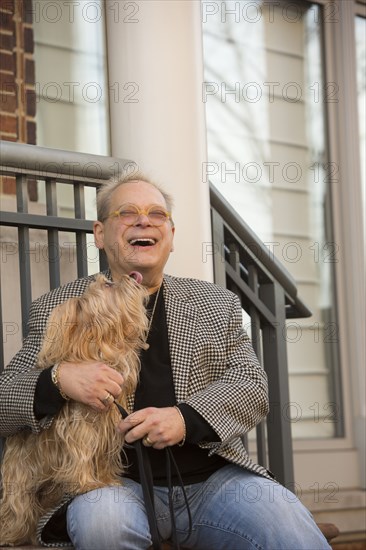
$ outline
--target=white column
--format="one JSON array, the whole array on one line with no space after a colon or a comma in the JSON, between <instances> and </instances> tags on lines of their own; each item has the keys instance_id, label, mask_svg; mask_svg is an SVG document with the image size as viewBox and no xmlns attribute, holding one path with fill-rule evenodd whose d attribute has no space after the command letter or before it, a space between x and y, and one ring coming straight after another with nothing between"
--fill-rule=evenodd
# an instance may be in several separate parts
<instances>
[{"instance_id":1,"label":"white column","mask_svg":"<svg viewBox=\"0 0 366 550\"><path fill-rule=\"evenodd\" d=\"M212 257L206 255L211 239L208 184L202 182L202 164L207 161L205 116L202 92L203 71L200 2L183 0L150 0L146 1L108 0L106 7L108 64L109 73L112 156L133 159L144 172L156 179L175 199L174 219L176 224L175 251L171 256L166 271L172 274L212 280Z\"/></svg>"}]
</instances>

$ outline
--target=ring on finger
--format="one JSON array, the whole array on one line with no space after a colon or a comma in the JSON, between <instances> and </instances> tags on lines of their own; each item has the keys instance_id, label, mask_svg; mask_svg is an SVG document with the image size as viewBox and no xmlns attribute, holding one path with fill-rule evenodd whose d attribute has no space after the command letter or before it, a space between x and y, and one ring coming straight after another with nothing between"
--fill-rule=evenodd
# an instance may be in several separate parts
<instances>
[{"instance_id":1,"label":"ring on finger","mask_svg":"<svg viewBox=\"0 0 366 550\"><path fill-rule=\"evenodd\" d=\"M105 405L109 405L107 404L114 402L114 398L112 394L109 392L107 392L106 398L102 399L102 403Z\"/></svg>"},{"instance_id":2,"label":"ring on finger","mask_svg":"<svg viewBox=\"0 0 366 550\"><path fill-rule=\"evenodd\" d=\"M153 444L153 443L147 435L142 439L142 441L143 445L147 447L151 447Z\"/></svg>"}]
</instances>

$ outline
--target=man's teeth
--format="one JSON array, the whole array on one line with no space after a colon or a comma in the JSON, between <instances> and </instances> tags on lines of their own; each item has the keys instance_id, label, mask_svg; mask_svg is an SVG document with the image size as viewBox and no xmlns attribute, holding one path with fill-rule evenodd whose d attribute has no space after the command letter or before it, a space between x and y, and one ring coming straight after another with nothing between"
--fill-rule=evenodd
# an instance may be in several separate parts
<instances>
[{"instance_id":1,"label":"man's teeth","mask_svg":"<svg viewBox=\"0 0 366 550\"><path fill-rule=\"evenodd\" d=\"M131 239L129 242L129 244L133 246L138 245L144 246L149 245L154 245L156 241L154 239L148 238L139 238L135 239Z\"/></svg>"}]
</instances>

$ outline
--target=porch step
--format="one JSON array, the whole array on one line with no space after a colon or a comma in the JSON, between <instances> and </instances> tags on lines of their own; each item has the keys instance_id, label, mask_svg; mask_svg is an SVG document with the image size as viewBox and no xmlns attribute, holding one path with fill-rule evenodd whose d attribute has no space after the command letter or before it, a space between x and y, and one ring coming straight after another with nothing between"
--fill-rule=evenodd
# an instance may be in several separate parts
<instances>
[{"instance_id":1,"label":"porch step","mask_svg":"<svg viewBox=\"0 0 366 550\"><path fill-rule=\"evenodd\" d=\"M363 541L350 542L344 543L332 543L332 550L365 550L366 546L366 539L365 537Z\"/></svg>"},{"instance_id":2,"label":"porch step","mask_svg":"<svg viewBox=\"0 0 366 550\"><path fill-rule=\"evenodd\" d=\"M332 542L332 550L366 550L366 531L362 532L358 531L358 532L344 534L342 533L336 540Z\"/></svg>"},{"instance_id":3,"label":"porch step","mask_svg":"<svg viewBox=\"0 0 366 550\"><path fill-rule=\"evenodd\" d=\"M332 543L332 547L336 550L366 550L366 519L365 515L366 503L366 491L358 489L340 489L336 493L324 492L303 494L301 500L306 507L310 510L317 524L331 522L338 526L340 534Z\"/></svg>"}]
</instances>

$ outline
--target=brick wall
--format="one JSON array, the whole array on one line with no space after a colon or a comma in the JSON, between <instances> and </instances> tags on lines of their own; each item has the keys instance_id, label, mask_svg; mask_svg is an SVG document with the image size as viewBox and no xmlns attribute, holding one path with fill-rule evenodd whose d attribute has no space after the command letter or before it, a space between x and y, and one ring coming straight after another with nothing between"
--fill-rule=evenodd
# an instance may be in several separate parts
<instances>
[{"instance_id":1,"label":"brick wall","mask_svg":"<svg viewBox=\"0 0 366 550\"><path fill-rule=\"evenodd\" d=\"M32 0L0 0L0 115L0 139L32 144L36 144L36 124L35 119L36 109L34 48L32 20ZM6 194L15 194L15 178L1 177L0 192ZM37 199L36 182L29 182L28 188L31 201Z\"/></svg>"}]
</instances>

